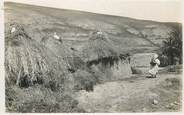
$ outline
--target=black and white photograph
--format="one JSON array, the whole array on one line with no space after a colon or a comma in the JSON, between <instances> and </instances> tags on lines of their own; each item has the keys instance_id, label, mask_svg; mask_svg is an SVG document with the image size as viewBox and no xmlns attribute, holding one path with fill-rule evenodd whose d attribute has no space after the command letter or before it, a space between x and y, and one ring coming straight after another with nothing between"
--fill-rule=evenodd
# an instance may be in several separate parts
<instances>
[{"instance_id":1,"label":"black and white photograph","mask_svg":"<svg viewBox=\"0 0 184 115\"><path fill-rule=\"evenodd\" d=\"M3 4L4 18L4 76L2 76L4 84L5 113L140 113L175 112L182 112L182 78L183 64L182 15L182 0L4 0Z\"/></svg>"}]
</instances>

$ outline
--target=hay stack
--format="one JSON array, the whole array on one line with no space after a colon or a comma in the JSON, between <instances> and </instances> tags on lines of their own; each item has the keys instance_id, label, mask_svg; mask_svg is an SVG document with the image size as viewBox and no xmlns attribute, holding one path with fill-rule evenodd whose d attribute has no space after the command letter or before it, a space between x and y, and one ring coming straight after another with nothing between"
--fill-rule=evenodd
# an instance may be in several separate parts
<instances>
[{"instance_id":1,"label":"hay stack","mask_svg":"<svg viewBox=\"0 0 184 115\"><path fill-rule=\"evenodd\" d=\"M34 80L35 81L38 81L38 79L42 79L45 82L51 81L55 81L60 82L59 80L63 74L67 73L67 65L65 61L57 56L50 50L29 37L29 36L24 30L23 25L18 24L15 26L17 26L16 30L13 34L9 32L11 28L10 24L5 25L8 26L5 33L6 33L5 40L5 63L6 79L6 83L15 84L20 85L21 79L23 79L32 84ZM42 77L43 78L38 78L38 77Z\"/></svg>"}]
</instances>

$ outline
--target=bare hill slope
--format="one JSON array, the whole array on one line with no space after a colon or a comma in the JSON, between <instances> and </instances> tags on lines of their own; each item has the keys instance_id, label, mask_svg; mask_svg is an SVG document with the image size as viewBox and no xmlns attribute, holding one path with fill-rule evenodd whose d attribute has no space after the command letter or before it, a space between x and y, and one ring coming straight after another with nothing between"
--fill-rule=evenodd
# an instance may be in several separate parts
<instances>
[{"instance_id":1,"label":"bare hill slope","mask_svg":"<svg viewBox=\"0 0 184 115\"><path fill-rule=\"evenodd\" d=\"M136 52L143 52L157 49L161 44L163 39L165 39L168 37L168 33L174 29L178 29L179 26L182 26L178 23L163 23L151 21L131 19L131 18L114 16L98 14L86 12L69 10L59 9L44 7L36 6L6 2L5 5L5 23L9 23L14 22L24 24L29 35L34 39L40 42L42 38L46 35L51 35L56 32L64 38L65 44L71 45L80 51L80 50L85 44L89 37L89 33L93 31L100 30L107 33L109 37L112 41L122 52L130 52L130 50Z\"/></svg>"}]
</instances>

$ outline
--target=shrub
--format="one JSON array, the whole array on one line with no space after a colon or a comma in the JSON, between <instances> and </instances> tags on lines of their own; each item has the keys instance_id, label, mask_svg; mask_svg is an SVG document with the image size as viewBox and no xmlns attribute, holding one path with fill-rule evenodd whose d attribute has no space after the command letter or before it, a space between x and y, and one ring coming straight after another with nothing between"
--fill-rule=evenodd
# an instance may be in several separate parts
<instances>
[{"instance_id":1,"label":"shrub","mask_svg":"<svg viewBox=\"0 0 184 115\"><path fill-rule=\"evenodd\" d=\"M81 89L88 91L93 91L94 84L95 85L98 81L98 79L92 74L84 70L78 70L77 72L73 74L73 75L75 82L74 89L77 90L83 90Z\"/></svg>"},{"instance_id":2,"label":"shrub","mask_svg":"<svg viewBox=\"0 0 184 115\"><path fill-rule=\"evenodd\" d=\"M24 89L14 86L15 87L6 87L6 93L5 91L6 97L6 111L9 112L18 112L22 113L39 112L43 113L54 112L85 112L81 109L77 108L78 102L68 95L61 92L54 92L51 90L40 85L36 85L38 86L31 87Z\"/></svg>"},{"instance_id":3,"label":"shrub","mask_svg":"<svg viewBox=\"0 0 184 115\"><path fill-rule=\"evenodd\" d=\"M182 37L181 33L183 32L177 31L173 31L168 35L170 35L169 38L167 38L164 42L163 40L162 54L166 55L168 58L169 64L171 65L175 63L175 59L173 58L177 58L175 57L179 58L179 62L182 63Z\"/></svg>"}]
</instances>

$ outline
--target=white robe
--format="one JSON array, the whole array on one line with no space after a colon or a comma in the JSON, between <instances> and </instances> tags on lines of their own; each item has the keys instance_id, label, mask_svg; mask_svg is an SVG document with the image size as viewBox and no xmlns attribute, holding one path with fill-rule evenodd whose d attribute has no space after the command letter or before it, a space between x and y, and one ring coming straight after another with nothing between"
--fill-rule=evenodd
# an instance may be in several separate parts
<instances>
[{"instance_id":1,"label":"white robe","mask_svg":"<svg viewBox=\"0 0 184 115\"><path fill-rule=\"evenodd\" d=\"M11 34L12 33L16 31L16 28L14 26L11 30Z\"/></svg>"},{"instance_id":2,"label":"white robe","mask_svg":"<svg viewBox=\"0 0 184 115\"><path fill-rule=\"evenodd\" d=\"M156 64L155 65L150 67L149 73L152 75L156 75L158 73L159 67L158 66L160 65L160 61L157 59L154 60Z\"/></svg>"}]
</instances>

